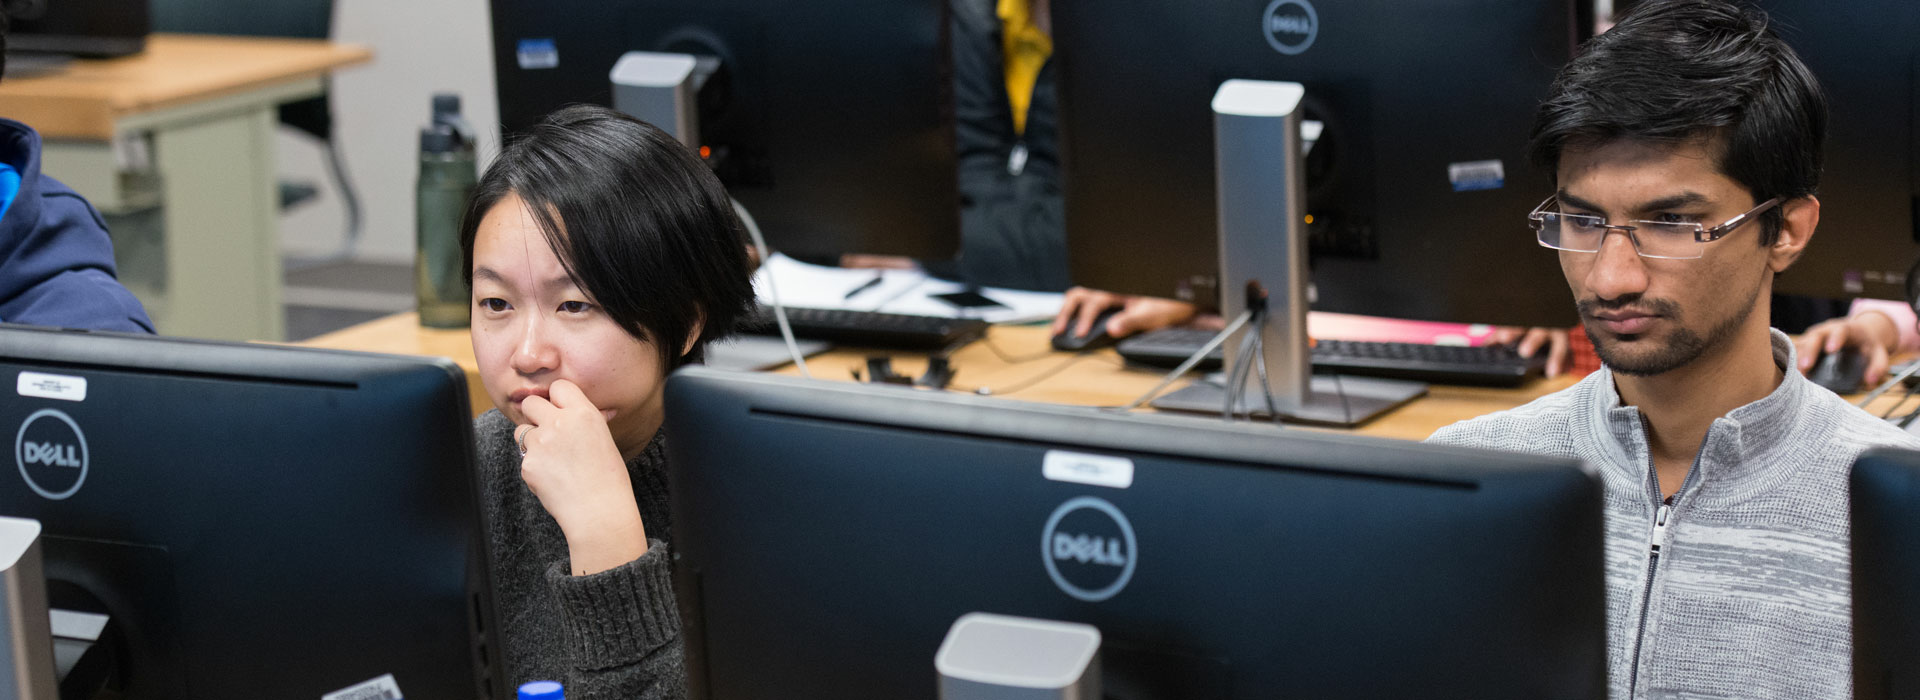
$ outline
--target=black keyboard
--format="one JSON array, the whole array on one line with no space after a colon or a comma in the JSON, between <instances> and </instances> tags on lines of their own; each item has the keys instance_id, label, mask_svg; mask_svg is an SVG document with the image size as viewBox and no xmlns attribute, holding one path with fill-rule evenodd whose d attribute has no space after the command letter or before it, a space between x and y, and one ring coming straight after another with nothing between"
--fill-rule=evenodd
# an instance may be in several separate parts
<instances>
[{"instance_id":1,"label":"black keyboard","mask_svg":"<svg viewBox=\"0 0 1920 700\"><path fill-rule=\"evenodd\" d=\"M851 310L785 307L787 317L796 337L823 340L845 345L916 350L936 350L977 339L985 334L990 324L976 319L960 319ZM760 307L740 324L739 332L760 335L780 335L771 307Z\"/></svg>"},{"instance_id":2,"label":"black keyboard","mask_svg":"<svg viewBox=\"0 0 1920 700\"><path fill-rule=\"evenodd\" d=\"M1314 372L1414 380L1442 384L1512 387L1539 373L1544 361L1544 353L1537 353L1535 358L1522 358L1507 346L1464 347L1413 343L1319 340L1312 351ZM1122 339L1116 349L1128 362L1155 367L1175 368L1215 335L1214 331L1187 329L1164 329ZM1195 368L1204 371L1219 370L1223 363L1223 350L1215 347Z\"/></svg>"}]
</instances>

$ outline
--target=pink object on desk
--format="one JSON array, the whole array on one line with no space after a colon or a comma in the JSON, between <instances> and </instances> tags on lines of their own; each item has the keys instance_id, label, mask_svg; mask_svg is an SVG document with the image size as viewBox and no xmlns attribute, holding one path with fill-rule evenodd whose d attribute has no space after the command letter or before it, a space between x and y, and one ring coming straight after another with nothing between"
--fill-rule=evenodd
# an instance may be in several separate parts
<instances>
[{"instance_id":1,"label":"pink object on desk","mask_svg":"<svg viewBox=\"0 0 1920 700\"><path fill-rule=\"evenodd\" d=\"M1493 343L1495 327L1489 325L1409 320L1325 312L1311 312L1308 316L1308 330L1311 337L1338 340L1415 343L1464 346L1479 346Z\"/></svg>"}]
</instances>

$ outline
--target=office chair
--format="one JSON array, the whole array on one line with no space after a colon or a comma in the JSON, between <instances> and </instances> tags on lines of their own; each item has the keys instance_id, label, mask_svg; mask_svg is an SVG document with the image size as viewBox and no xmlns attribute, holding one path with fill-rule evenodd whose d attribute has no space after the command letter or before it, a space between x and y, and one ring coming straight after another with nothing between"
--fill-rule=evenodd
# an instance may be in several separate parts
<instances>
[{"instance_id":1,"label":"office chair","mask_svg":"<svg viewBox=\"0 0 1920 700\"><path fill-rule=\"evenodd\" d=\"M151 0L152 23L154 31L224 35L329 39L330 35L333 0ZM323 262L349 258L362 232L362 214L359 199L348 179L338 145L334 138L329 96L325 94L279 106L279 120L283 124L321 140L330 172L341 194L347 221L342 248ZM313 184L281 182L280 205L283 210L316 197L319 191Z\"/></svg>"}]
</instances>

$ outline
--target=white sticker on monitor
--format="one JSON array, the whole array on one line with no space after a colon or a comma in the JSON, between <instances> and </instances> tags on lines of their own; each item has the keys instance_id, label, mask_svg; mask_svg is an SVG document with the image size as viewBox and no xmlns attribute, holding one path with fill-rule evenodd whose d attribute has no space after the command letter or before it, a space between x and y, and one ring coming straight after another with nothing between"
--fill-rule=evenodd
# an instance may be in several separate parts
<instances>
[{"instance_id":1,"label":"white sticker on monitor","mask_svg":"<svg viewBox=\"0 0 1920 700\"><path fill-rule=\"evenodd\" d=\"M321 700L403 700L403 696L392 674L387 674L359 684L323 695Z\"/></svg>"},{"instance_id":2,"label":"white sticker on monitor","mask_svg":"<svg viewBox=\"0 0 1920 700\"><path fill-rule=\"evenodd\" d=\"M1134 466L1131 460L1124 458L1080 453L1058 450L1049 450L1043 458L1043 475L1051 480L1123 489L1130 487L1133 480Z\"/></svg>"},{"instance_id":3,"label":"white sticker on monitor","mask_svg":"<svg viewBox=\"0 0 1920 700\"><path fill-rule=\"evenodd\" d=\"M20 372L17 381L17 393L22 396L79 402L85 400L87 388L87 379L80 377L48 374L35 372Z\"/></svg>"},{"instance_id":4,"label":"white sticker on monitor","mask_svg":"<svg viewBox=\"0 0 1920 700\"><path fill-rule=\"evenodd\" d=\"M1497 189L1504 187L1504 163L1498 160L1475 161L1450 163L1448 167L1448 178L1455 192L1461 192Z\"/></svg>"}]
</instances>

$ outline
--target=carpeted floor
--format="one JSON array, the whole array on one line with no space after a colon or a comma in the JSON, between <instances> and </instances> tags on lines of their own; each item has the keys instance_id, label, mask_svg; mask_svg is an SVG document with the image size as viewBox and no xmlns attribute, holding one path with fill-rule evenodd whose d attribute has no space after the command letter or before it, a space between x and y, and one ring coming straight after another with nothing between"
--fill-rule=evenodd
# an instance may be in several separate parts
<instances>
[{"instance_id":1,"label":"carpeted floor","mask_svg":"<svg viewBox=\"0 0 1920 700\"><path fill-rule=\"evenodd\" d=\"M288 270L285 274L283 294L287 340L298 341L398 312L411 310L414 306L411 265L349 261Z\"/></svg>"}]
</instances>

